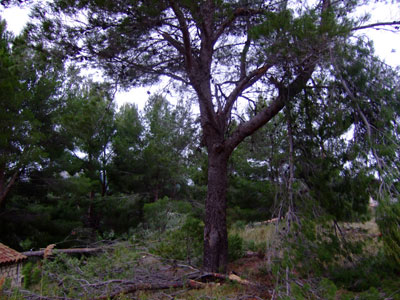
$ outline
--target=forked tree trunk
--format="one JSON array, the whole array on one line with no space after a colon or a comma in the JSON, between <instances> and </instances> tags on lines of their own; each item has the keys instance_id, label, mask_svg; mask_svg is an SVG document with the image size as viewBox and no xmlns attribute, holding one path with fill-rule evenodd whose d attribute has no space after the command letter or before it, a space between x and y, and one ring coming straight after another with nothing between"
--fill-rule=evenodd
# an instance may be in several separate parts
<instances>
[{"instance_id":1,"label":"forked tree trunk","mask_svg":"<svg viewBox=\"0 0 400 300\"><path fill-rule=\"evenodd\" d=\"M208 155L208 190L205 209L204 251L203 264L206 271L213 272L225 272L228 261L228 248L227 237L226 214L227 203L226 199L227 183L227 165L229 157L224 151L219 152L218 149L212 149Z\"/></svg>"}]
</instances>

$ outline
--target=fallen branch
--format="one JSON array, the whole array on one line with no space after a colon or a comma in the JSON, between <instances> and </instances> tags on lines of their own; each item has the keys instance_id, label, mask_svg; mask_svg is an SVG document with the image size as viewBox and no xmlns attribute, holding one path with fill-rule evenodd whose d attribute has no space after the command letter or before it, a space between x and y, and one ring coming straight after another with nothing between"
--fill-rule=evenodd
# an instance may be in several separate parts
<instances>
[{"instance_id":1,"label":"fallen branch","mask_svg":"<svg viewBox=\"0 0 400 300\"><path fill-rule=\"evenodd\" d=\"M243 285L256 285L249 281L245 280L234 274L227 275L218 273L205 273L197 276L192 275L193 279L179 280L174 282L158 283L143 283L135 284L131 281L121 280L111 280L96 284L89 284L89 286L94 286L97 288L102 285L107 285L111 283L117 283L126 284L127 288L104 295L98 296L88 300L103 300L114 299L122 295L130 294L142 290L150 291L161 290L177 289L181 288L198 289L204 288L210 284L210 282L218 281L231 281L239 283ZM29 291L20 291L24 295L24 299L35 300L75 300L77 299L64 297L50 296L44 296L35 294ZM66 250L73 250L71 249L63 249Z\"/></svg>"},{"instance_id":2,"label":"fallen branch","mask_svg":"<svg viewBox=\"0 0 400 300\"><path fill-rule=\"evenodd\" d=\"M145 290L149 291L154 290L162 290L171 289L184 288L199 289L204 288L207 284L190 279L185 282L181 281L173 283L161 284L140 284L132 286L128 288L111 294L98 297L89 299L92 300L103 300L114 299L121 295L130 294L140 290Z\"/></svg>"},{"instance_id":3,"label":"fallen branch","mask_svg":"<svg viewBox=\"0 0 400 300\"><path fill-rule=\"evenodd\" d=\"M247 280L243 279L237 275L232 273L228 275L219 273L205 273L195 279L198 281L203 281L208 282L218 280L227 281L231 281L236 282L243 285L255 285L255 284Z\"/></svg>"},{"instance_id":4,"label":"fallen branch","mask_svg":"<svg viewBox=\"0 0 400 300\"><path fill-rule=\"evenodd\" d=\"M62 253L73 254L79 253L80 254L94 253L99 252L103 250L102 248L73 248L69 249L54 249L52 250L52 254ZM29 257L32 256L40 256L38 257L44 256L45 252L45 248L44 250L35 251L31 251L23 252L22 254Z\"/></svg>"},{"instance_id":5,"label":"fallen branch","mask_svg":"<svg viewBox=\"0 0 400 300\"><path fill-rule=\"evenodd\" d=\"M78 300L80 299L64 297L52 296L47 296L39 295L27 290L19 290L18 299L22 299L21 296L26 300ZM13 291L4 291L4 294L11 299L16 299L14 293L13 295Z\"/></svg>"},{"instance_id":6,"label":"fallen branch","mask_svg":"<svg viewBox=\"0 0 400 300\"><path fill-rule=\"evenodd\" d=\"M220 280L225 281L231 281L239 283L243 285L256 285L247 280L245 280L234 274L227 275L218 273L206 273L199 276L193 277L196 279L189 279L186 281L177 281L172 283L158 284L140 284L134 285L125 289L111 294L98 297L89 300L102 300L113 299L121 295L126 294L130 294L140 290L146 290L148 291L153 290L157 290L174 289L181 288L200 289L205 288L210 281ZM207 281L205 282L201 281Z\"/></svg>"},{"instance_id":7,"label":"fallen branch","mask_svg":"<svg viewBox=\"0 0 400 300\"><path fill-rule=\"evenodd\" d=\"M252 223L246 226L247 227L256 227L270 224L275 223L279 221L279 217L275 218L269 220L257 222Z\"/></svg>"},{"instance_id":8,"label":"fallen branch","mask_svg":"<svg viewBox=\"0 0 400 300\"><path fill-rule=\"evenodd\" d=\"M116 299L121 295L132 294L138 291L158 291L174 289L202 289L212 284L218 284L230 281L238 283L247 286L254 286L257 285L241 278L234 274L206 273L191 266L179 264L175 262L171 265L166 265L162 268L159 266L161 259L152 255L143 253L135 263L135 270L134 274L128 275L129 280L120 279L100 280L106 277L100 276L99 280L94 280L90 282L83 278L76 278L71 275L68 278L74 289L82 289L83 293L78 292L78 297L85 295L91 295L90 300L99 300ZM25 252L25 256L47 256L59 253L92 253L106 250L103 248L86 248L64 249L53 249L54 245L49 245L46 250ZM71 298L66 298L54 296L39 296L35 294L30 294L24 293L23 298L29 300L76 300ZM149 264L148 255L158 259L151 263L158 267L156 274L149 273L149 270L141 268L141 264ZM60 285L62 285L64 290L70 289L64 286L64 276L58 277L62 274L55 274L51 278ZM78 266L77 269L78 277L83 275L82 271ZM118 273L116 269L111 273ZM76 266L69 266L74 269ZM60 278L63 278L60 282Z\"/></svg>"}]
</instances>

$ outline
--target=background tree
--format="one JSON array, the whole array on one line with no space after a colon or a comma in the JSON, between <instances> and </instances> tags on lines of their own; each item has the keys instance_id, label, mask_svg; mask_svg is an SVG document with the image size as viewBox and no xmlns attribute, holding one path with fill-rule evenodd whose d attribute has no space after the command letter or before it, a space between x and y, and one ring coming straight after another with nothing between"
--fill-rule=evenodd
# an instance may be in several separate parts
<instances>
[{"instance_id":1,"label":"background tree","mask_svg":"<svg viewBox=\"0 0 400 300\"><path fill-rule=\"evenodd\" d=\"M144 109L144 120L147 130L143 141L144 145L142 153L142 162L146 167L143 179L147 186L151 187L152 200L157 201L160 196L166 195L172 197L176 196L177 192L186 185L188 179L185 175L186 171L188 151L192 142L195 129L193 125L189 109L181 105L172 107L166 99L159 95L150 97ZM161 191L164 195L159 195Z\"/></svg>"},{"instance_id":2,"label":"background tree","mask_svg":"<svg viewBox=\"0 0 400 300\"><path fill-rule=\"evenodd\" d=\"M14 157L13 153L15 153L17 147L12 145L12 140L17 140L17 137L13 133L14 124L16 123L13 114L6 112L11 112L18 113L18 105L19 99L16 99L19 85L18 78L11 68L16 63L12 61L10 45L11 41L11 35L6 30L6 25L4 21L0 22L1 46L1 71L2 76L1 85L1 102L2 106L1 113L1 125L3 129L3 132L1 136L1 149L0 172L0 205L3 203L11 187L18 177L21 171L20 167L14 168L14 170L9 170L5 168L13 165Z\"/></svg>"},{"instance_id":3,"label":"background tree","mask_svg":"<svg viewBox=\"0 0 400 300\"><path fill-rule=\"evenodd\" d=\"M315 71L321 68L329 68L330 55L339 49L348 39L352 23L346 16L357 5L356 1L332 2L328 0L319 1L313 6L286 1L284 6L280 1L253 1L239 2L207 0L203 1L133 1L111 2L85 1L56 1L35 9L35 16L42 20L42 28L30 31L41 39L46 36L55 54L66 54L76 59L90 61L103 68L108 76L124 86L155 83L162 76L166 76L189 87L196 95L200 110L200 119L203 136L202 141L208 152L208 190L207 194L204 239L204 267L209 271L225 270L227 262L226 197L228 160L235 148L245 139L273 118L304 89ZM235 110L244 102L257 101L259 92L263 94L266 101L257 114L248 119L240 120L240 124L232 129Z\"/></svg>"},{"instance_id":4,"label":"background tree","mask_svg":"<svg viewBox=\"0 0 400 300\"><path fill-rule=\"evenodd\" d=\"M46 196L48 189L54 182L54 178L60 171L59 159L63 155L65 142L58 129L57 122L61 109L64 82L66 76L62 62L30 47L26 35L14 37L6 31L5 23L1 21L1 61L0 66L2 79L0 85L0 124L2 128L0 136L0 223L1 239L18 248L23 244L28 247L32 246L32 240L42 240L49 228L44 229L43 224L49 221L49 208ZM52 226L53 230L57 231L61 227ZM53 213L57 209L53 202Z\"/></svg>"},{"instance_id":5,"label":"background tree","mask_svg":"<svg viewBox=\"0 0 400 300\"><path fill-rule=\"evenodd\" d=\"M112 97L110 91L110 87L106 84L101 84L89 81L78 87L78 90L72 91L69 98L66 101L65 107L60 120L61 131L73 141L70 150L73 155L80 163L75 172L83 171L85 176L93 181L93 193L97 191L104 197L107 189L107 173L106 168L111 156L111 144L114 133L114 121L115 105L112 101Z\"/></svg>"},{"instance_id":6,"label":"background tree","mask_svg":"<svg viewBox=\"0 0 400 300\"><path fill-rule=\"evenodd\" d=\"M86 180L90 183L88 193L90 200L87 219L90 227L97 228L99 221L94 211L93 203L96 193L104 197L107 191L109 182L108 175L108 166L111 161L111 145L114 134L114 124L115 104L113 103L109 85L87 81L83 85L78 84L75 90L70 91L69 97L66 101L65 107L60 119L61 134L67 136L72 142L68 148L71 158L72 168L70 169L71 175L78 175L82 180Z\"/></svg>"},{"instance_id":7,"label":"background tree","mask_svg":"<svg viewBox=\"0 0 400 300\"><path fill-rule=\"evenodd\" d=\"M165 196L177 197L187 184L187 160L193 140L193 134L196 129L193 125L193 121L190 115L190 109L182 105L171 105L162 95L154 95L149 98L141 116L134 105L126 105L122 107L116 118L116 131L113 143L113 150L112 181L118 191L141 193L150 201L154 201Z\"/></svg>"},{"instance_id":8,"label":"background tree","mask_svg":"<svg viewBox=\"0 0 400 300\"><path fill-rule=\"evenodd\" d=\"M44 55L31 49L26 43L26 36L14 38L6 30L5 22L0 21L0 42L1 76L0 93L1 97L0 124L2 128L0 143L0 206L4 204L5 199L18 178L32 172L42 164L46 165L50 163L48 158L50 150L54 153L59 150L55 145L58 138L53 126L53 120L58 111L59 101L58 93L63 77L63 65L55 60L51 60Z\"/></svg>"},{"instance_id":9,"label":"background tree","mask_svg":"<svg viewBox=\"0 0 400 300\"><path fill-rule=\"evenodd\" d=\"M140 161L140 152L142 151L143 145L142 139L144 132L144 127L142 119L136 106L131 104L124 104L115 115L115 135L112 142L112 149L113 155L109 173L110 173L110 181L111 189L115 192L128 193L134 193L139 191L138 182L141 176L140 174L145 171L141 168Z\"/></svg>"}]
</instances>

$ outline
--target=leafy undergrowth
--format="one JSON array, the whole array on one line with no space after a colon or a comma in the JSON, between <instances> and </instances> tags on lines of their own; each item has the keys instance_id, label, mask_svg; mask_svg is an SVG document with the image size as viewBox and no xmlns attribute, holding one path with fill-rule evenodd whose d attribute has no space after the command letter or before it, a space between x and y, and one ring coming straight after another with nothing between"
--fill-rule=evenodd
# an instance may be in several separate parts
<instances>
[{"instance_id":1,"label":"leafy undergrowth","mask_svg":"<svg viewBox=\"0 0 400 300\"><path fill-rule=\"evenodd\" d=\"M319 224L303 221L301 229L292 231L288 233L285 222L270 224L266 226L250 226L234 229L235 234L239 235L244 241L245 251L251 250L256 257L248 258L242 258L234 263L235 271L244 277L253 280L264 281L264 285L269 285L270 294L276 299L400 299L400 273L393 263L385 257L380 233L377 224L373 220L362 223L347 223L337 224L330 222Z\"/></svg>"},{"instance_id":2,"label":"leafy undergrowth","mask_svg":"<svg viewBox=\"0 0 400 300\"><path fill-rule=\"evenodd\" d=\"M187 218L177 227L171 228L162 233L142 232L129 241L116 242L112 245L105 245L102 253L92 256L70 256L58 254L36 264L25 268L25 289L13 290L5 284L0 299L92 299L191 299L195 300L240 299L244 300L269 299L389 299L400 300L400 274L384 256L378 229L373 221L365 223L346 223L339 226L304 223L301 233L294 234L285 232L285 223L241 226L233 226L229 238L230 246L229 251L231 261L228 268L229 273L238 275L239 280L232 280L228 277L220 277L205 273L196 266L200 261L201 245L191 232L201 232L201 224L192 218Z\"/></svg>"},{"instance_id":3,"label":"leafy undergrowth","mask_svg":"<svg viewBox=\"0 0 400 300\"><path fill-rule=\"evenodd\" d=\"M38 281L32 280L29 289L12 289L8 286L4 290L3 299L61 299L68 300L85 299L89 300L124 299L258 299L270 299L268 292L264 286L256 284L241 284L234 280L230 280L228 276L221 274L208 273L179 261L167 259L143 251L135 245L125 242L120 242L112 246L105 247L103 253L89 257L73 257L62 254L57 254L35 266L35 269L39 269L42 276ZM27 278L33 275L33 270L30 275L26 274Z\"/></svg>"}]
</instances>

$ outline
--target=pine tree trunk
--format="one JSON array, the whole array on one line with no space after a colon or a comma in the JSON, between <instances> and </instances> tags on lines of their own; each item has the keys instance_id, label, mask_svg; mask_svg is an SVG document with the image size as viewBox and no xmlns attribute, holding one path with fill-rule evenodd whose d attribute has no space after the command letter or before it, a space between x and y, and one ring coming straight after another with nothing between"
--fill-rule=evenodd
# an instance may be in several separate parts
<instances>
[{"instance_id":1,"label":"pine tree trunk","mask_svg":"<svg viewBox=\"0 0 400 300\"><path fill-rule=\"evenodd\" d=\"M6 195L5 190L5 168L0 167L0 209L4 200Z\"/></svg>"},{"instance_id":2,"label":"pine tree trunk","mask_svg":"<svg viewBox=\"0 0 400 300\"><path fill-rule=\"evenodd\" d=\"M227 205L226 201L227 181L227 164L229 156L222 151L219 152L218 149L213 149L209 151L208 160L208 190L206 202L204 240L204 250L203 265L205 269L210 272L225 272L227 267L228 259L227 226L226 225L226 209Z\"/></svg>"},{"instance_id":3,"label":"pine tree trunk","mask_svg":"<svg viewBox=\"0 0 400 300\"><path fill-rule=\"evenodd\" d=\"M13 186L20 175L22 171L17 169L7 183L6 178L6 174L5 167L3 166L1 167L0 168L0 207L4 204L6 197L10 191L12 186Z\"/></svg>"},{"instance_id":4,"label":"pine tree trunk","mask_svg":"<svg viewBox=\"0 0 400 300\"><path fill-rule=\"evenodd\" d=\"M106 194L107 190L107 177L106 173L107 174L105 169L102 170L101 188L101 195L103 198Z\"/></svg>"}]
</instances>

